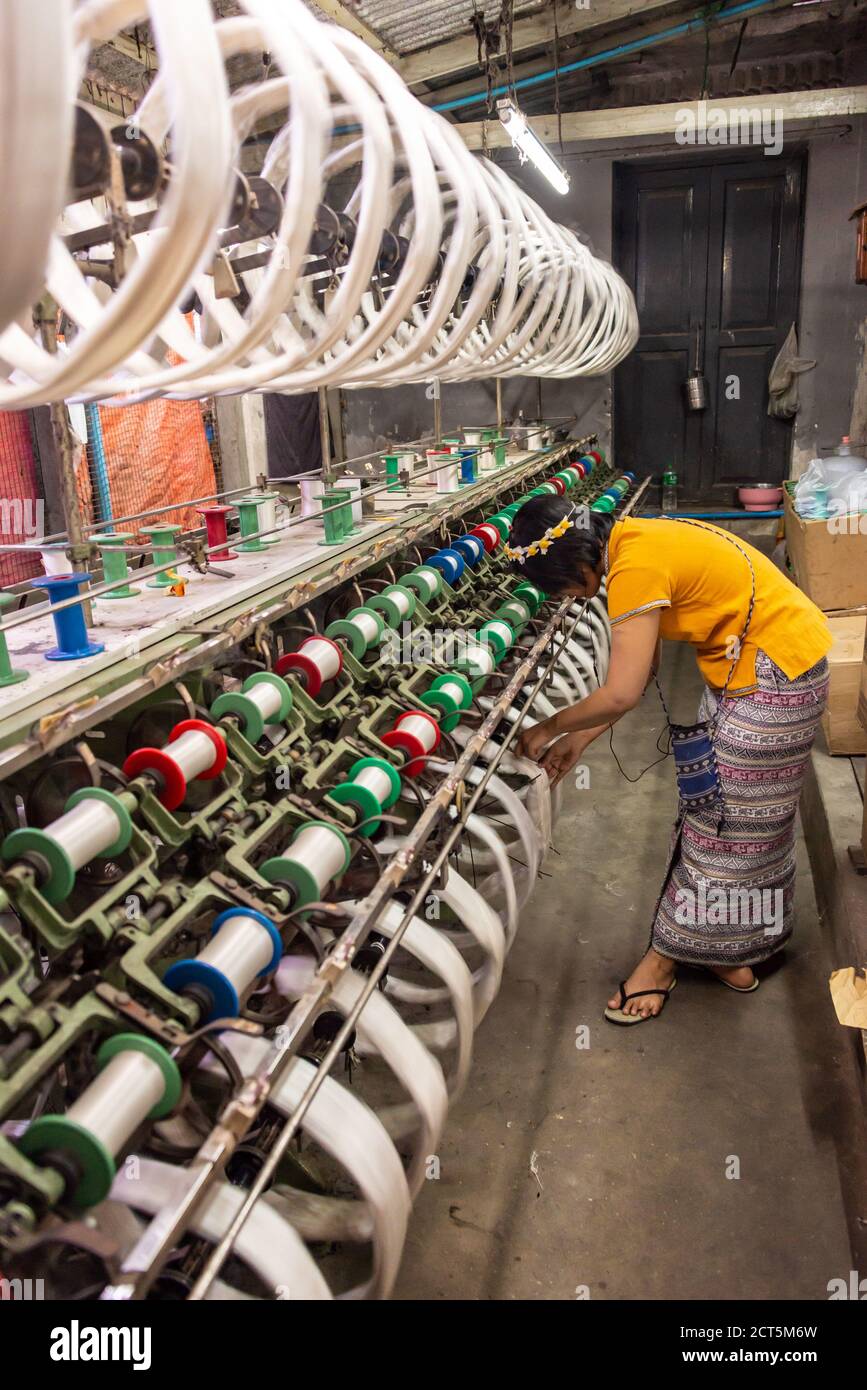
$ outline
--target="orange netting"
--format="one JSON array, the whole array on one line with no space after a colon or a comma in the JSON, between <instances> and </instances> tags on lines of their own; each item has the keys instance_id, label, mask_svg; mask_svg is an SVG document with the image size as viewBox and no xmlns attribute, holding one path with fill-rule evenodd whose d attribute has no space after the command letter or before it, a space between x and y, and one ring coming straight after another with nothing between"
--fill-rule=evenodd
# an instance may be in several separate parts
<instances>
[{"instance_id":1,"label":"orange netting","mask_svg":"<svg viewBox=\"0 0 867 1390\"><path fill-rule=\"evenodd\" d=\"M116 408L100 407L99 411L113 515L119 517L164 507L176 500L180 502L212 495L217 487L214 466L199 402L155 400L142 404ZM202 524L193 507L179 507L152 520L191 529ZM92 441L88 452L92 455Z\"/></svg>"},{"instance_id":2,"label":"orange netting","mask_svg":"<svg viewBox=\"0 0 867 1390\"><path fill-rule=\"evenodd\" d=\"M31 437L29 412L0 412L0 545L12 545L31 542L44 536L43 506L40 500L36 465ZM24 554L5 553L0 550L0 587L19 583L42 572L40 561Z\"/></svg>"}]
</instances>

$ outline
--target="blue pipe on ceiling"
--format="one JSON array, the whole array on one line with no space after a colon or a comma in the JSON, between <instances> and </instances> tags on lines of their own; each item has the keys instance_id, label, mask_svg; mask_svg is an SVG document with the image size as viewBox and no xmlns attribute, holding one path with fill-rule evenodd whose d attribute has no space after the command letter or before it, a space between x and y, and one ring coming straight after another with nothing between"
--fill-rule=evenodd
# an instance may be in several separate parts
<instances>
[{"instance_id":1,"label":"blue pipe on ceiling","mask_svg":"<svg viewBox=\"0 0 867 1390\"><path fill-rule=\"evenodd\" d=\"M554 79L645 48L675 38L706 28L710 24L750 14L771 5L775 0L744 0L744 2L718 11L712 14L702 14L658 33L624 43L560 67L521 79L511 85L507 84L492 89L490 97L507 96L516 91L543 84ZM452 111L488 101L487 89L433 105L432 109L438 111Z\"/></svg>"}]
</instances>

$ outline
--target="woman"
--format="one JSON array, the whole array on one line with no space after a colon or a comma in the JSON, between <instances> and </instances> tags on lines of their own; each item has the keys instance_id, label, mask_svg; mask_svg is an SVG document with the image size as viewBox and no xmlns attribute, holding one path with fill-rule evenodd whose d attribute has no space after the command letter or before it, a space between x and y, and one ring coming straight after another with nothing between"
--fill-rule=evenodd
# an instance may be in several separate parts
<instances>
[{"instance_id":1,"label":"woman","mask_svg":"<svg viewBox=\"0 0 867 1390\"><path fill-rule=\"evenodd\" d=\"M593 597L605 579L613 640L606 682L586 698L523 732L521 752L542 764L555 784L579 761L588 745L637 704L658 667L661 638L691 643L707 686L701 714L709 718L720 786L706 806L681 808L646 953L604 1011L609 1021L631 1026L659 1014L675 984L677 962L705 967L733 990L750 993L759 986L751 968L780 950L792 931L795 870L794 828L804 771L827 696L830 633L824 616L763 554L728 533L702 522L626 518L620 521L579 508L558 496L530 500L516 515L507 552L519 573L555 599Z\"/></svg>"}]
</instances>

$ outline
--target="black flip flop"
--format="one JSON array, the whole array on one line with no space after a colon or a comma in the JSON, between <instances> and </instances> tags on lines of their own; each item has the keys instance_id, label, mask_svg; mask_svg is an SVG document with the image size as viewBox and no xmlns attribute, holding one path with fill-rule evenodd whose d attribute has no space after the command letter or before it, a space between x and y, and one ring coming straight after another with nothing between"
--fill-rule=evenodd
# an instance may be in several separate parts
<instances>
[{"instance_id":1,"label":"black flip flop","mask_svg":"<svg viewBox=\"0 0 867 1390\"><path fill-rule=\"evenodd\" d=\"M625 1014L624 1009L625 1004L631 1000L648 995L663 995L666 1002L675 987L677 982L676 977L667 990L655 989L640 991L627 995L625 991L625 982L620 982L620 1001L617 1008L606 1007L604 1011L604 1017L610 1022L619 1026L631 1026L647 1021L651 1018L660 1017L665 1005L658 1013L645 1016L638 1014Z\"/></svg>"}]
</instances>

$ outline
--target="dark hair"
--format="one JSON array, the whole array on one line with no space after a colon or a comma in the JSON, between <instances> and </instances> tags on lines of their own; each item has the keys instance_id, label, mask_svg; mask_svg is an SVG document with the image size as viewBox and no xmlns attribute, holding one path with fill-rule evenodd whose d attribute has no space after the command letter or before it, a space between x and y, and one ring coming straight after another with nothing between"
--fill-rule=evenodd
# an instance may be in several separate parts
<instances>
[{"instance_id":1,"label":"dark hair","mask_svg":"<svg viewBox=\"0 0 867 1390\"><path fill-rule=\"evenodd\" d=\"M611 515L591 511L587 505L575 504L561 496L538 496L527 501L515 515L508 543L513 546L527 546L542 538L547 530L555 526L568 515L576 522L563 536L555 539L545 553L526 558L524 563L513 562L513 570L553 597L574 584L583 582L583 565L596 571L602 559L604 547L614 521Z\"/></svg>"}]
</instances>

